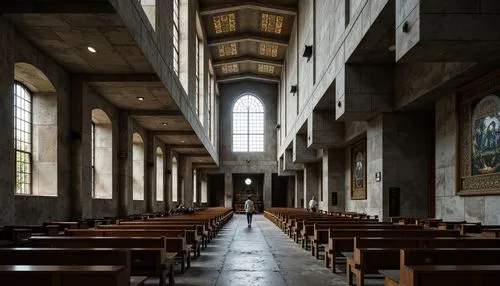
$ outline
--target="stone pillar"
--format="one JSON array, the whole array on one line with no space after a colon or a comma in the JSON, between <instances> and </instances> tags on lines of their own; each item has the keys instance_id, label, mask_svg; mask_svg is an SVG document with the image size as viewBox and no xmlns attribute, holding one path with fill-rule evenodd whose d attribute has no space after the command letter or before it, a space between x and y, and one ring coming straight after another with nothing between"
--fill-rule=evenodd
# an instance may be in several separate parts
<instances>
[{"instance_id":1,"label":"stone pillar","mask_svg":"<svg viewBox=\"0 0 500 286\"><path fill-rule=\"evenodd\" d=\"M326 211L345 211L344 187L345 183L345 178L344 163L345 155L343 149L327 149L323 150L322 165L322 184L323 200L319 204L319 209ZM335 193L337 197L336 199L337 203L334 207L332 203L332 193Z\"/></svg>"},{"instance_id":2,"label":"stone pillar","mask_svg":"<svg viewBox=\"0 0 500 286\"><path fill-rule=\"evenodd\" d=\"M224 198L224 206L228 208L231 208L233 203L233 186L232 173L228 172L226 172L225 175L225 186L224 191L225 189Z\"/></svg>"},{"instance_id":3,"label":"stone pillar","mask_svg":"<svg viewBox=\"0 0 500 286\"><path fill-rule=\"evenodd\" d=\"M15 156L13 138L13 129L14 123L13 104L14 100L13 95L14 69L14 31L13 27L0 18L0 38L2 41L0 48L0 79L0 102L0 123L2 134L0 137L0 172L2 175L0 182L0 225L13 224L15 217L15 206L14 202L15 180Z\"/></svg>"},{"instance_id":4,"label":"stone pillar","mask_svg":"<svg viewBox=\"0 0 500 286\"><path fill-rule=\"evenodd\" d=\"M145 170L145 179L144 184L145 198L145 202L146 212L152 212L155 199L157 199L154 196L156 188L156 173L155 169L156 155L156 151L154 141L154 136L152 132L148 131L146 133L146 141L144 146Z\"/></svg>"},{"instance_id":5,"label":"stone pillar","mask_svg":"<svg viewBox=\"0 0 500 286\"><path fill-rule=\"evenodd\" d=\"M127 216L131 210L132 200L132 151L132 123L131 119L126 112L122 111L119 114L119 136L118 140L119 150L118 154L119 158L118 167L119 165L118 196L118 216Z\"/></svg>"},{"instance_id":6,"label":"stone pillar","mask_svg":"<svg viewBox=\"0 0 500 286\"><path fill-rule=\"evenodd\" d=\"M308 163L303 165L305 166L304 170L304 181L303 179L304 185L304 191L304 207L307 208L309 207L308 204L312 197L313 196L315 196L316 201L319 201L318 190L318 172L317 163Z\"/></svg>"},{"instance_id":7,"label":"stone pillar","mask_svg":"<svg viewBox=\"0 0 500 286\"><path fill-rule=\"evenodd\" d=\"M301 170L296 172L295 181L295 198L294 207L297 208L304 208L304 204L306 203L301 201L304 200L304 172L305 171Z\"/></svg>"},{"instance_id":8,"label":"stone pillar","mask_svg":"<svg viewBox=\"0 0 500 286\"><path fill-rule=\"evenodd\" d=\"M264 208L268 208L272 207L272 173L270 172L265 172L264 176L263 189L263 198Z\"/></svg>"},{"instance_id":9,"label":"stone pillar","mask_svg":"<svg viewBox=\"0 0 500 286\"><path fill-rule=\"evenodd\" d=\"M295 177L293 176L288 176L287 179L287 194L288 200L286 206L287 207L295 207L295 203L296 199L295 194Z\"/></svg>"}]
</instances>

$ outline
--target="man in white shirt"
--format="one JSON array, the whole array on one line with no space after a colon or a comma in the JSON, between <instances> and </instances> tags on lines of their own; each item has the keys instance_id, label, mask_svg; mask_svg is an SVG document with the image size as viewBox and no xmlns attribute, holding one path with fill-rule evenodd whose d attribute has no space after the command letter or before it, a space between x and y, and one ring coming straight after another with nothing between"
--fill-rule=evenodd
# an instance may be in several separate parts
<instances>
[{"instance_id":1,"label":"man in white shirt","mask_svg":"<svg viewBox=\"0 0 500 286\"><path fill-rule=\"evenodd\" d=\"M251 227L252 220L252 216L254 211L254 204L250 197L248 197L248 198L245 202L245 210L247 218L248 226L249 227Z\"/></svg>"},{"instance_id":2,"label":"man in white shirt","mask_svg":"<svg viewBox=\"0 0 500 286\"><path fill-rule=\"evenodd\" d=\"M311 200L309 202L309 208L312 212L316 212L317 207L318 203L315 200L315 196L313 196Z\"/></svg>"}]
</instances>

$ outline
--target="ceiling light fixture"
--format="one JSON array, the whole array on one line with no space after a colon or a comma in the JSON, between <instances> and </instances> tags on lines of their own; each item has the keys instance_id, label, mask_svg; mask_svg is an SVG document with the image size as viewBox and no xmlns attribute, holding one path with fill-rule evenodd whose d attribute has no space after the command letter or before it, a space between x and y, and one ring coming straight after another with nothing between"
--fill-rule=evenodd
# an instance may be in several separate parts
<instances>
[{"instance_id":1,"label":"ceiling light fixture","mask_svg":"<svg viewBox=\"0 0 500 286\"><path fill-rule=\"evenodd\" d=\"M137 100L140 102L144 101L144 97L137 97Z\"/></svg>"},{"instance_id":2,"label":"ceiling light fixture","mask_svg":"<svg viewBox=\"0 0 500 286\"><path fill-rule=\"evenodd\" d=\"M186 141L182 140L181 139L181 143L184 143Z\"/></svg>"},{"instance_id":3,"label":"ceiling light fixture","mask_svg":"<svg viewBox=\"0 0 500 286\"><path fill-rule=\"evenodd\" d=\"M98 52L96 50L96 49L90 46L87 47L87 48L89 52L94 53Z\"/></svg>"},{"instance_id":4,"label":"ceiling light fixture","mask_svg":"<svg viewBox=\"0 0 500 286\"><path fill-rule=\"evenodd\" d=\"M167 123L162 123L163 126L167 126L169 124Z\"/></svg>"}]
</instances>

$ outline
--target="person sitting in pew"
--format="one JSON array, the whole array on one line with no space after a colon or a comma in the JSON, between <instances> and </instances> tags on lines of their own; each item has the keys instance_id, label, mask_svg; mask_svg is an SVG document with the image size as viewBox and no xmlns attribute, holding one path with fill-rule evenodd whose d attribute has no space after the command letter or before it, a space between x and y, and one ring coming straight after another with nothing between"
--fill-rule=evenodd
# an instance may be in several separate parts
<instances>
[{"instance_id":1,"label":"person sitting in pew","mask_svg":"<svg viewBox=\"0 0 500 286\"><path fill-rule=\"evenodd\" d=\"M318 204L316 200L315 201L315 196L313 196L309 202L309 208L311 212L316 212Z\"/></svg>"}]
</instances>

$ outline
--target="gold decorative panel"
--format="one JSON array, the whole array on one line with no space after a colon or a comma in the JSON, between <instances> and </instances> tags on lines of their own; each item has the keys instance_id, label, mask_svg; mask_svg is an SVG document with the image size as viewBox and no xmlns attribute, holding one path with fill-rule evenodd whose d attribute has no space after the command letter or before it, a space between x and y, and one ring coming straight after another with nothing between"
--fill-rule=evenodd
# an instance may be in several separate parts
<instances>
[{"instance_id":1,"label":"gold decorative panel","mask_svg":"<svg viewBox=\"0 0 500 286\"><path fill-rule=\"evenodd\" d=\"M259 50L260 55L264 56L273 57L277 57L278 53L278 45L274 44L262 43L260 43Z\"/></svg>"},{"instance_id":2,"label":"gold decorative panel","mask_svg":"<svg viewBox=\"0 0 500 286\"><path fill-rule=\"evenodd\" d=\"M222 66L222 73L227 74L233 73L237 73L239 71L239 67L238 64L227 64Z\"/></svg>"},{"instance_id":3,"label":"gold decorative panel","mask_svg":"<svg viewBox=\"0 0 500 286\"><path fill-rule=\"evenodd\" d=\"M218 15L213 17L213 19L214 29L217 34L223 33L232 32L236 31L236 17L235 13L230 13L228 14Z\"/></svg>"},{"instance_id":4,"label":"gold decorative panel","mask_svg":"<svg viewBox=\"0 0 500 286\"><path fill-rule=\"evenodd\" d=\"M258 64L258 70L261 74L262 73L274 74L275 70L275 67L272 65L262 64Z\"/></svg>"},{"instance_id":5,"label":"gold decorative panel","mask_svg":"<svg viewBox=\"0 0 500 286\"><path fill-rule=\"evenodd\" d=\"M220 57L224 57L237 55L238 51L237 50L237 44L235 43L232 43L228 44L222 44L218 46L218 50L219 54Z\"/></svg>"},{"instance_id":6,"label":"gold decorative panel","mask_svg":"<svg viewBox=\"0 0 500 286\"><path fill-rule=\"evenodd\" d=\"M272 33L281 34L283 26L283 23L284 17L282 16L275 15L263 13L262 16L261 25L261 29L263 32L267 32Z\"/></svg>"}]
</instances>

